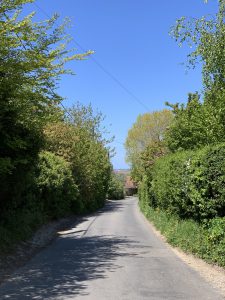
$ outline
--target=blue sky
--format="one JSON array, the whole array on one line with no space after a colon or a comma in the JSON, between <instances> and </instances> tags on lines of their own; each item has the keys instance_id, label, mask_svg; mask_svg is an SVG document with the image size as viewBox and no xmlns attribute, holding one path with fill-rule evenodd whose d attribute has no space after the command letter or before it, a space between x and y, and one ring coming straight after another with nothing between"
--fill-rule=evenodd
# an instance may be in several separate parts
<instances>
[{"instance_id":1,"label":"blue sky","mask_svg":"<svg viewBox=\"0 0 225 300\"><path fill-rule=\"evenodd\" d=\"M153 0L62 0L39 0L35 2L44 10L38 10L32 3L31 8L37 11L38 18L46 19L43 11L51 15L57 11L62 19L67 16L72 20L71 27L68 31L74 39L86 50L90 49L95 51L94 57L97 61L144 105L142 105L109 76L90 58L85 61L76 61L69 64L70 68L75 72L77 76L64 76L60 82L59 93L66 98L65 105L70 106L77 101L85 104L92 103L93 109L99 109L106 117L105 123L115 138L113 145L116 149L117 154L112 160L114 168L127 168L125 161L125 151L123 145L129 129L135 121L138 115L150 111L163 109L165 101L174 102L186 102L187 93L202 89L200 67L190 71L186 75L185 66L181 63L186 61L186 55L190 49L185 47L180 48L168 34L170 28L180 16L188 16L199 17L216 12L217 0L211 0L208 4L204 4L203 0L163 0L159 1ZM78 52L82 51L77 46ZM72 42L71 47L76 46Z\"/></svg>"}]
</instances>

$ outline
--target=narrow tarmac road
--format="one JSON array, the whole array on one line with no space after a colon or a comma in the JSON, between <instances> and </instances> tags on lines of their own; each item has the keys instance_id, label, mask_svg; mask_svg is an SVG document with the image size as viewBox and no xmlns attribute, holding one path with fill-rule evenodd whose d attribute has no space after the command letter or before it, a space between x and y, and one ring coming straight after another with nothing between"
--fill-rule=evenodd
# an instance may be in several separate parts
<instances>
[{"instance_id":1,"label":"narrow tarmac road","mask_svg":"<svg viewBox=\"0 0 225 300\"><path fill-rule=\"evenodd\" d=\"M150 227L139 211L136 197L120 201L109 201L103 210L92 216L83 218L82 222L66 231L60 233L60 237L49 246L37 255L28 263L17 271L9 281L0 286L0 299L20 300L31 299L72 299L111 300L168 299L185 299L212 300L223 299L216 290L211 287L193 270L183 262L152 232Z\"/></svg>"}]
</instances>

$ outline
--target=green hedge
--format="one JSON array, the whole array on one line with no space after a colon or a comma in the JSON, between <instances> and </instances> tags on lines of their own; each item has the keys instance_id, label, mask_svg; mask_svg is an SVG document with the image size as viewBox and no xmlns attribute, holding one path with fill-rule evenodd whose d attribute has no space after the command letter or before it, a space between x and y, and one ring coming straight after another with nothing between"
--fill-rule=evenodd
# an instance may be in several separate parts
<instances>
[{"instance_id":1,"label":"green hedge","mask_svg":"<svg viewBox=\"0 0 225 300\"><path fill-rule=\"evenodd\" d=\"M58 218L64 216L72 211L77 212L80 208L80 204L78 201L78 188L75 184L69 164L62 158L57 156L50 152L46 151L42 151L39 156L39 161L36 170L36 183L38 195L37 199L38 198L41 203L42 209L44 214L49 218Z\"/></svg>"},{"instance_id":2,"label":"green hedge","mask_svg":"<svg viewBox=\"0 0 225 300\"><path fill-rule=\"evenodd\" d=\"M216 217L221 217L225 216L225 144L212 147L206 147L200 150L184 152L179 152L169 155L157 160L151 172L152 179L149 185L148 196L148 201L156 207L159 207L176 214L182 218L192 218L199 221Z\"/></svg>"},{"instance_id":3,"label":"green hedge","mask_svg":"<svg viewBox=\"0 0 225 300\"><path fill-rule=\"evenodd\" d=\"M84 124L80 127L72 124L60 122L52 123L47 126L45 131L46 139L46 147L49 151L62 158L69 163L75 182L79 189L79 194L80 203L82 203L82 211L87 212L94 211L104 205L108 188L111 171L111 164L109 158L108 151L102 142L97 140L93 136L94 129L89 132L86 127L89 126L88 116L84 116ZM95 121L90 119L90 124Z\"/></svg>"},{"instance_id":4,"label":"green hedge","mask_svg":"<svg viewBox=\"0 0 225 300\"><path fill-rule=\"evenodd\" d=\"M12 200L13 205L3 212L5 213L0 215L0 252L4 252L13 249L14 245L20 241L29 238L36 229L42 224L50 220L65 216L75 212L77 213L82 208L77 196L79 196L78 189L74 182L69 164L62 158L57 156L50 152L42 151L39 155L36 165L33 167L33 171L29 173L29 182L27 179L23 189L23 193L14 196Z\"/></svg>"},{"instance_id":5,"label":"green hedge","mask_svg":"<svg viewBox=\"0 0 225 300\"><path fill-rule=\"evenodd\" d=\"M139 201L140 207L148 219L152 221L172 245L177 246L188 252L190 252L208 261L216 263L221 266L225 266L225 145L221 144L213 147L206 147L198 151L179 152L171 154L157 160L152 168L145 174L139 187Z\"/></svg>"}]
</instances>

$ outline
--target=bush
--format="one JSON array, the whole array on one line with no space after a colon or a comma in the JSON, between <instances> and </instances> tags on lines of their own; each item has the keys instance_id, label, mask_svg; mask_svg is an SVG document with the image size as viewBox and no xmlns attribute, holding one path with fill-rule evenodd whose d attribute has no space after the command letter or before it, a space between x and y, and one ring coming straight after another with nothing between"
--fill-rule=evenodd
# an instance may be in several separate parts
<instances>
[{"instance_id":1,"label":"bush","mask_svg":"<svg viewBox=\"0 0 225 300\"><path fill-rule=\"evenodd\" d=\"M111 170L111 165L108 152L103 142L93 138L93 129L91 134L86 128L86 117L84 117L84 121L83 127L78 127L71 123L60 122L56 123L52 123L47 126L45 130L46 140L46 148L69 163L75 182L79 188L80 196L80 201L82 205L83 212L93 211L103 206L106 198Z\"/></svg>"},{"instance_id":2,"label":"bush","mask_svg":"<svg viewBox=\"0 0 225 300\"><path fill-rule=\"evenodd\" d=\"M44 214L45 214L50 218L56 218L64 216L72 211L77 212L79 210L80 206L78 202L78 188L75 184L72 175L69 164L62 158L57 156L50 152L44 151L40 153L38 165L36 171L36 181L39 201L41 201Z\"/></svg>"},{"instance_id":3,"label":"bush","mask_svg":"<svg viewBox=\"0 0 225 300\"><path fill-rule=\"evenodd\" d=\"M155 205L159 207L170 211L182 217L190 217L190 202L188 190L189 186L188 167L190 161L191 153L187 152L179 153L179 152L175 155L170 155L156 161L152 172L151 191L150 198L154 197L155 201Z\"/></svg>"},{"instance_id":4,"label":"bush","mask_svg":"<svg viewBox=\"0 0 225 300\"><path fill-rule=\"evenodd\" d=\"M78 188L75 184L73 179L69 164L62 158L57 156L50 152L42 151L39 156L36 166L33 167L33 171L29 173L29 183L23 189L23 193L12 199L12 201L15 204L5 211L0 221L0 251L6 251L14 247L15 244L30 237L35 230L42 224L49 220L54 219L68 215L72 213L78 213L82 208L78 198L79 195Z\"/></svg>"},{"instance_id":5,"label":"bush","mask_svg":"<svg viewBox=\"0 0 225 300\"><path fill-rule=\"evenodd\" d=\"M208 147L195 151L179 152L169 155L157 160L152 169L151 174L152 179L149 185L147 192L148 201L151 205L159 207L177 215L182 218L192 218L198 221L203 221L206 219L225 216L225 144L212 147ZM146 195L144 200L140 201L146 201ZM143 190L141 193L145 193Z\"/></svg>"},{"instance_id":6,"label":"bush","mask_svg":"<svg viewBox=\"0 0 225 300\"><path fill-rule=\"evenodd\" d=\"M32 183L32 173L33 167L36 163L42 142L42 134L33 128L27 128L24 124L20 124L17 119L17 113L13 113L6 109L7 105L1 99L0 108L0 181L0 218L4 217L8 210L23 206L24 193Z\"/></svg>"},{"instance_id":7,"label":"bush","mask_svg":"<svg viewBox=\"0 0 225 300\"><path fill-rule=\"evenodd\" d=\"M108 195L108 199L117 200L124 199L125 195L124 194L124 189L123 182L114 174L112 174L111 177L109 184Z\"/></svg>"}]
</instances>

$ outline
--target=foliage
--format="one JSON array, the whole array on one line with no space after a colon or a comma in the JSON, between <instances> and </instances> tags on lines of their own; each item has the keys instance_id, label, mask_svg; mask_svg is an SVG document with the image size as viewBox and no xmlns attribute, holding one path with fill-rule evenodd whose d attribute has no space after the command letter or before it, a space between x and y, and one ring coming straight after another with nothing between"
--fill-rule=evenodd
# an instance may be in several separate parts
<instances>
[{"instance_id":1,"label":"foliage","mask_svg":"<svg viewBox=\"0 0 225 300\"><path fill-rule=\"evenodd\" d=\"M154 205L151 200L154 198L152 196L150 200L150 193L151 181L149 177L145 174L142 179L143 180L139 183L138 192L139 200L139 204L143 212L147 210L149 206L154 206Z\"/></svg>"},{"instance_id":2,"label":"foliage","mask_svg":"<svg viewBox=\"0 0 225 300\"><path fill-rule=\"evenodd\" d=\"M177 216L166 211L166 210L157 208L153 208L150 206L145 207L141 206L141 208L146 217L147 217L166 238L168 242L174 246L178 247L187 252L192 253L197 256L206 260L211 263L215 263L225 268L225 218L215 218L207 222L208 223L201 224L190 219L181 219Z\"/></svg>"},{"instance_id":3,"label":"foliage","mask_svg":"<svg viewBox=\"0 0 225 300\"><path fill-rule=\"evenodd\" d=\"M225 15L225 0L218 0L218 12L216 16L204 17L197 19L183 17L177 20L176 24L171 31L172 35L180 45L187 43L193 50L188 56L189 65L194 67L199 60L202 65L202 69L204 89L203 101L201 102L198 94L189 94L187 105L173 105L173 111L175 116L174 121L167 135L168 148L172 151L191 149L197 148L208 145L224 142L225 120L224 122L225 106L225 49L224 45L225 41L225 25L224 21Z\"/></svg>"},{"instance_id":4,"label":"foliage","mask_svg":"<svg viewBox=\"0 0 225 300\"><path fill-rule=\"evenodd\" d=\"M225 25L224 21L225 13L225 0L219 0L217 16L203 17L198 19L194 18L189 18L183 17L177 20L176 25L172 28L171 33L172 35L181 46L185 42L194 49L188 56L189 65L194 66L199 59L203 63L203 67L202 71L203 75L203 81L206 88L210 90L216 84L224 88L225 80L225 50L224 46L225 38Z\"/></svg>"},{"instance_id":5,"label":"foliage","mask_svg":"<svg viewBox=\"0 0 225 300\"><path fill-rule=\"evenodd\" d=\"M11 206L15 206L20 207L23 202L15 203L23 198L23 194L30 184L30 173L37 160L38 154L43 144L43 128L47 122L51 121L59 117L59 111L56 105L62 100L55 92L60 75L67 72L63 66L68 60L75 59L81 59L90 53L70 55L68 50L66 50L66 40L64 31L66 23L59 27L55 26L57 18L56 15L49 20L38 23L33 22L34 13L24 17L20 14L24 5L34 1L26 0L2 0L0 11L0 138L1 142L0 149L0 210L4 215L4 210Z\"/></svg>"},{"instance_id":6,"label":"foliage","mask_svg":"<svg viewBox=\"0 0 225 300\"><path fill-rule=\"evenodd\" d=\"M93 210L103 205L106 197L111 170L111 165L109 159L109 154L107 149L104 144L106 143L100 131L100 115L95 115L90 111L91 107L87 109L79 103L77 106L70 110L71 117L64 122L49 123L45 130L46 142L46 148L56 154L63 157L70 165L75 181L79 188L81 200L86 210Z\"/></svg>"},{"instance_id":7,"label":"foliage","mask_svg":"<svg viewBox=\"0 0 225 300\"><path fill-rule=\"evenodd\" d=\"M122 173L119 172L114 174L116 175L116 176L119 181L120 181L123 186L125 185L126 179L128 175L129 177L129 172L124 172L126 173L120 172Z\"/></svg>"},{"instance_id":8,"label":"foliage","mask_svg":"<svg viewBox=\"0 0 225 300\"><path fill-rule=\"evenodd\" d=\"M68 114L66 115L66 119L68 123L72 124L77 128L84 130L85 130L86 134L88 134L90 138L94 140L102 143L102 145L107 146L114 140L114 137L109 136L110 132L109 133L103 123L105 119L105 116L100 112L99 111L95 112L94 111L91 104L85 106L78 102L77 103L72 106L72 107L68 109ZM114 150L109 147L109 152L113 151Z\"/></svg>"},{"instance_id":9,"label":"foliage","mask_svg":"<svg viewBox=\"0 0 225 300\"><path fill-rule=\"evenodd\" d=\"M78 201L78 187L75 185L70 166L63 158L57 156L50 152L44 151L39 154L39 161L37 165L36 174L36 181L38 198L41 203L42 208L44 214L48 216L48 218L58 218L69 214L73 211L77 213L79 211L80 205Z\"/></svg>"},{"instance_id":10,"label":"foliage","mask_svg":"<svg viewBox=\"0 0 225 300\"><path fill-rule=\"evenodd\" d=\"M91 107L78 105L69 110L70 117L66 116L64 111L58 109L62 99L57 93L58 82L62 74L72 73L64 67L67 61L74 60L82 60L92 53L91 51L81 54L76 54L74 49L68 50L68 43L70 39L65 33L67 21L58 27L56 14L51 19L41 22L34 22L35 12L25 17L23 9L25 4L34 2L31 0L2 0L0 10L0 158L0 248L9 246L9 244L26 238L41 224L50 219L64 216L72 212L76 213L95 209L103 204L106 196L111 169L109 154L111 150L108 146L109 139L105 138L106 133L102 125L103 116L99 113L95 115Z\"/></svg>"},{"instance_id":11,"label":"foliage","mask_svg":"<svg viewBox=\"0 0 225 300\"><path fill-rule=\"evenodd\" d=\"M50 220L70 214L73 212L79 212L80 206L78 198L78 189L74 182L70 168L68 163L63 160L63 158L55 156L54 154L43 150L39 155L37 162L33 169L29 174L29 185L23 186L23 191L21 199L19 196L13 198L13 205L7 205L4 210L4 215L1 211L0 230L0 252L12 249L15 244L30 237L35 229L43 223Z\"/></svg>"},{"instance_id":12,"label":"foliage","mask_svg":"<svg viewBox=\"0 0 225 300\"><path fill-rule=\"evenodd\" d=\"M23 207L23 209L13 211L13 215L10 214L12 218L8 218L4 217L4 221L1 219L0 226L0 254L4 253L8 254L10 251L14 250L15 246L20 242L25 240L32 236L32 233L42 224L47 221L46 220L39 209L35 209L27 208Z\"/></svg>"},{"instance_id":13,"label":"foliage","mask_svg":"<svg viewBox=\"0 0 225 300\"><path fill-rule=\"evenodd\" d=\"M214 99L214 101L210 101L209 98L213 98L212 91L205 94L204 102L200 102L200 97L198 93L193 94L189 93L188 100L186 105L183 104L179 105L178 103L174 105L167 103L173 110L174 118L166 133L165 141L167 146L170 151L174 152L182 150L195 149L214 144L224 142L224 136L225 124L223 116L225 95L222 90Z\"/></svg>"},{"instance_id":14,"label":"foliage","mask_svg":"<svg viewBox=\"0 0 225 300\"><path fill-rule=\"evenodd\" d=\"M150 176L152 167L154 166L156 160L165 155L168 151L166 146L165 145L164 141L160 141L156 142L149 144L146 148L140 155L140 169L142 176L141 174L140 180L143 176L143 174L148 174L148 176Z\"/></svg>"},{"instance_id":15,"label":"foliage","mask_svg":"<svg viewBox=\"0 0 225 300\"><path fill-rule=\"evenodd\" d=\"M163 141L166 131L172 120L173 116L171 111L167 110L164 110L156 112L143 114L144 115L139 115L136 121L133 125L131 129L129 130L125 145L126 151L126 156L127 162L131 163L132 171L132 176L136 181L140 181L142 171L141 160L141 154L148 147L148 151L152 147L154 148L156 144L162 148Z\"/></svg>"},{"instance_id":16,"label":"foliage","mask_svg":"<svg viewBox=\"0 0 225 300\"><path fill-rule=\"evenodd\" d=\"M208 144L207 127L207 121L205 118L203 105L200 101L200 97L198 93L192 94L190 93L188 96L188 100L186 105L182 104L180 105L178 104L172 105L168 103L173 109L174 118L171 125L166 133L166 142L168 147L171 151L184 150L196 148L206 144Z\"/></svg>"},{"instance_id":17,"label":"foliage","mask_svg":"<svg viewBox=\"0 0 225 300\"><path fill-rule=\"evenodd\" d=\"M33 21L34 13L24 17L20 15L23 5L34 1L26 0L12 1L4 0L1 2L0 19L1 23L0 32L0 75L0 90L5 110L9 112L12 110L17 112L17 122L29 128L33 127L38 128L50 120L55 111L53 106L62 99L55 92L59 76L69 72L64 67L66 62L73 59L81 59L90 54L90 52L82 54L74 54L70 55L70 51L66 49L68 39L65 35L65 30L66 22L59 27L55 26L58 17L54 15L51 19L38 23Z\"/></svg>"},{"instance_id":18,"label":"foliage","mask_svg":"<svg viewBox=\"0 0 225 300\"><path fill-rule=\"evenodd\" d=\"M117 174L112 173L111 176L109 183L109 185L107 197L108 199L117 200L124 199L125 195L124 194L124 185L120 178L117 175Z\"/></svg>"},{"instance_id":19,"label":"foliage","mask_svg":"<svg viewBox=\"0 0 225 300\"><path fill-rule=\"evenodd\" d=\"M225 41L225 0L219 0L219 9L217 15L209 18L203 17L199 19L190 19L183 17L178 20L171 33L181 46L185 42L194 49L188 56L189 66L195 66L197 62L202 62L202 70L204 89L203 99L201 101L198 93L188 95L188 100L186 104L166 104L172 107L174 117L166 133L164 146L166 150L162 155L157 155L161 151L156 151L150 143L150 153L146 144L144 151L138 154L142 173L139 191L140 207L145 214L166 237L170 243L209 261L225 267L225 151L224 137L225 123L224 119L225 109L225 49L224 45Z\"/></svg>"},{"instance_id":20,"label":"foliage","mask_svg":"<svg viewBox=\"0 0 225 300\"><path fill-rule=\"evenodd\" d=\"M141 195L141 201L146 202L146 197L149 204L166 210L182 218L191 218L202 222L206 219L225 216L225 144L212 147L207 147L197 151L177 152L178 153L168 155L156 161L151 173L148 177L149 184L147 190L145 186L140 195L147 193L144 199Z\"/></svg>"}]
</instances>

